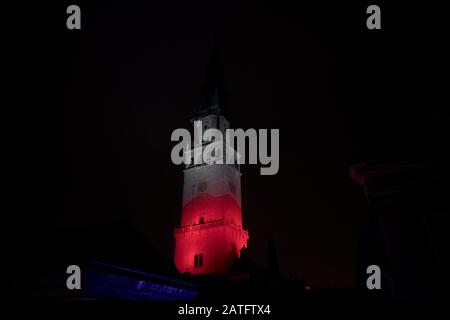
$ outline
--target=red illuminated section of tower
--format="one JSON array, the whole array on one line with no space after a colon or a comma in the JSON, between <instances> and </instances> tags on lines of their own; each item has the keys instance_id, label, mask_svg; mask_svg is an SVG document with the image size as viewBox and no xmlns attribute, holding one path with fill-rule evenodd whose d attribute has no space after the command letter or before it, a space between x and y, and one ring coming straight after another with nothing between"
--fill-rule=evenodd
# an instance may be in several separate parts
<instances>
[{"instance_id":1,"label":"red illuminated section of tower","mask_svg":"<svg viewBox=\"0 0 450 320\"><path fill-rule=\"evenodd\" d=\"M216 274L226 272L240 255L241 248L247 248L248 233L243 227L242 223L240 169L238 164L217 164L218 158L199 165L186 165L184 172L184 181L181 226L175 229L175 250L174 261L177 268L181 273L202 274ZM202 120L203 132L211 127L221 130L224 136L229 124L226 118L226 96L223 83L223 76L216 52L214 52L207 68L206 77L202 92L202 99L191 122L198 120ZM236 151L226 147L224 142L224 158L228 152L232 152L236 157ZM202 146L197 146L193 153L200 152L208 142L204 142Z\"/></svg>"}]
</instances>

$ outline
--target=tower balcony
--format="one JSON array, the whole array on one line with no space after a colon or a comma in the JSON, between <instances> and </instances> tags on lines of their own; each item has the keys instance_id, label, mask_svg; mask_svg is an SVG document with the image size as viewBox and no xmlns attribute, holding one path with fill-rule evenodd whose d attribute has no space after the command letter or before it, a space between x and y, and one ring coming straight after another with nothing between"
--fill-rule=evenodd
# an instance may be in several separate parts
<instances>
[{"instance_id":1,"label":"tower balcony","mask_svg":"<svg viewBox=\"0 0 450 320\"><path fill-rule=\"evenodd\" d=\"M196 231L212 228L226 225L235 229L235 231L243 232L245 236L249 237L248 236L248 231L243 229L243 228L234 224L227 222L225 218L220 218L220 219L209 221L203 223L191 225L183 227L175 228L174 233L174 235L182 234L187 232Z\"/></svg>"}]
</instances>

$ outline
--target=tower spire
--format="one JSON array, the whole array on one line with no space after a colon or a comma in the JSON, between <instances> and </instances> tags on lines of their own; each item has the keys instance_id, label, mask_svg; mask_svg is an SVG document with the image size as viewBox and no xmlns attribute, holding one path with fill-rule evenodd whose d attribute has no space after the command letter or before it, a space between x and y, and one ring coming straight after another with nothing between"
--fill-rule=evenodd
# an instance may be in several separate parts
<instances>
[{"instance_id":1,"label":"tower spire","mask_svg":"<svg viewBox=\"0 0 450 320\"><path fill-rule=\"evenodd\" d=\"M201 116L207 114L227 115L227 93L225 89L223 69L220 60L216 37L214 35L209 61L206 66L204 80L202 87L200 104L195 108L194 113L195 117Z\"/></svg>"}]
</instances>

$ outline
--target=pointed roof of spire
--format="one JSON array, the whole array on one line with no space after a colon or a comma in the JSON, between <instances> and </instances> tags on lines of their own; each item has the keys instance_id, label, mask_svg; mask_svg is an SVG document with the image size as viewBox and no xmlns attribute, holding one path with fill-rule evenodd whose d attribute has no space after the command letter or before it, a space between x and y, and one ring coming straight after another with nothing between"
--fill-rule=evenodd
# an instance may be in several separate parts
<instances>
[{"instance_id":1,"label":"pointed roof of spire","mask_svg":"<svg viewBox=\"0 0 450 320\"><path fill-rule=\"evenodd\" d=\"M216 38L214 35L211 52L208 63L206 67L204 80L202 88L200 104L195 108L194 113L195 117L207 114L214 114L227 115L227 94L225 88L223 70L220 60Z\"/></svg>"}]
</instances>

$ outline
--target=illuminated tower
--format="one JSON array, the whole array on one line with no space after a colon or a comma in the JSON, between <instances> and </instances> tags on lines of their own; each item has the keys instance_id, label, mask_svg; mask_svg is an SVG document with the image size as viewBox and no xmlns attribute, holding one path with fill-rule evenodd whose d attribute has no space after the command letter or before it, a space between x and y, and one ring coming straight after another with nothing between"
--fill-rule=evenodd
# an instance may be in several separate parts
<instances>
[{"instance_id":1,"label":"illuminated tower","mask_svg":"<svg viewBox=\"0 0 450 320\"><path fill-rule=\"evenodd\" d=\"M201 274L222 273L229 269L236 258L240 256L240 250L247 247L248 233L243 227L242 223L240 169L238 164L218 164L216 158L203 164L194 164L186 165L184 172L184 181L181 226L175 229L175 250L174 261L177 268L181 273ZM225 117L227 101L223 81L223 74L215 49L206 70L205 81L202 90L201 102L195 111L191 122L202 120L203 132L210 128L220 129L225 137L225 130L229 127L229 123ZM203 142L202 146L194 148L194 154L201 154L201 148L212 142ZM224 150L232 153L236 159L236 150L227 148L224 142Z\"/></svg>"}]
</instances>

